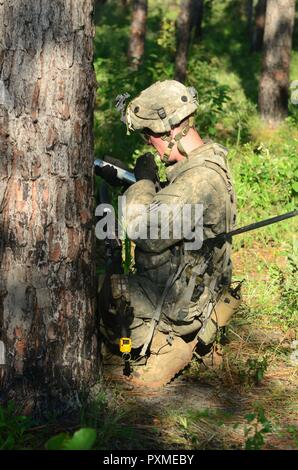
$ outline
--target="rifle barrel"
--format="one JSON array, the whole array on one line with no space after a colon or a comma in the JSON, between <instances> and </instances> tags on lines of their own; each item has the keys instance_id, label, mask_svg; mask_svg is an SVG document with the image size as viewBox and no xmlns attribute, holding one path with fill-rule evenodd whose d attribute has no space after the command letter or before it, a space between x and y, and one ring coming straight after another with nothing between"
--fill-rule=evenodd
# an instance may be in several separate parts
<instances>
[{"instance_id":1,"label":"rifle barrel","mask_svg":"<svg viewBox=\"0 0 298 470\"><path fill-rule=\"evenodd\" d=\"M254 230L259 228L279 222L286 219L294 217L298 215L298 210L296 210L284 214L267 219L247 225L234 230L227 233L223 233L218 235L214 238L214 240L223 239L221 238L227 239L239 234Z\"/></svg>"},{"instance_id":2,"label":"rifle barrel","mask_svg":"<svg viewBox=\"0 0 298 470\"><path fill-rule=\"evenodd\" d=\"M111 166L115 168L117 172L117 177L121 180L129 184L132 184L136 182L136 179L134 173L130 172L110 163L107 162L100 159L96 159L94 162L94 166L98 166L98 167L102 168L105 166Z\"/></svg>"}]
</instances>

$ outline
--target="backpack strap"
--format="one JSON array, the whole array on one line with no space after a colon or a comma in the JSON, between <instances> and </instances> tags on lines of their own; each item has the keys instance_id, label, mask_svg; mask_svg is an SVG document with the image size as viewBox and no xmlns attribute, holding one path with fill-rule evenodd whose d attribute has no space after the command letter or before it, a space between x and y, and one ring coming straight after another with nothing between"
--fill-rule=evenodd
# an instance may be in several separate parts
<instances>
[{"instance_id":1,"label":"backpack strap","mask_svg":"<svg viewBox=\"0 0 298 470\"><path fill-rule=\"evenodd\" d=\"M192 158L183 168L183 173L193 168L203 166L211 169L221 176L227 190L225 217L225 232L232 230L235 222L236 214L235 197L232 185L229 169L226 160L227 149L217 144L210 144L205 146L204 153L208 151L207 155L203 155L197 158ZM213 275L210 283L208 287L212 298L216 287L217 281L227 269L231 253L231 246L229 242L225 242L223 246L217 249L214 256L214 250L207 253L199 263L191 267L191 274L187 285L182 295L173 307L171 316L174 316L181 309L185 308L191 300L194 289L198 282L203 282L203 277L211 260L213 263ZM207 311L207 319L212 311L214 298L212 300ZM216 268L223 257L223 263L221 269ZM210 158L210 150L214 152Z\"/></svg>"}]
</instances>

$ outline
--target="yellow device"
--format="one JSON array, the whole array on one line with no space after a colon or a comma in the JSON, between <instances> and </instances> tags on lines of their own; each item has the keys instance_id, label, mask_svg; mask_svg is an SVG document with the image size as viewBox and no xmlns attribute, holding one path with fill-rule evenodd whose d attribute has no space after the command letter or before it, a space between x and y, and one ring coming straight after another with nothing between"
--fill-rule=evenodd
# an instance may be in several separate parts
<instances>
[{"instance_id":1,"label":"yellow device","mask_svg":"<svg viewBox=\"0 0 298 470\"><path fill-rule=\"evenodd\" d=\"M130 353L131 351L132 343L130 338L128 338L122 337L124 338L120 338L120 344L119 342L120 352L125 353Z\"/></svg>"}]
</instances>

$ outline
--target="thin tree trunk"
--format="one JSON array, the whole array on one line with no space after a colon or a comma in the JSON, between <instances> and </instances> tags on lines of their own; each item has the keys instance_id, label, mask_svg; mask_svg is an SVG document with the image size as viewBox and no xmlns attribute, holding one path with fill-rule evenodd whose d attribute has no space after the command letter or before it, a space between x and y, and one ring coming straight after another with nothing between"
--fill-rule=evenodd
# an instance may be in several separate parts
<instances>
[{"instance_id":1,"label":"thin tree trunk","mask_svg":"<svg viewBox=\"0 0 298 470\"><path fill-rule=\"evenodd\" d=\"M0 228L1 234L0 257L0 338L5 348L5 365L2 369L2 393L22 404L25 412L39 414L52 409L64 411L79 406L80 394L94 382L98 369L94 314L95 274L93 255L93 192L92 169L93 150L92 131L92 115L94 99L95 79L92 63L94 30L92 20L93 0L50 0L7 0L0 3L0 91L0 179Z\"/></svg>"},{"instance_id":2,"label":"thin tree trunk","mask_svg":"<svg viewBox=\"0 0 298 470\"><path fill-rule=\"evenodd\" d=\"M192 0L180 0L180 13L177 22L177 49L175 61L175 79L183 83L185 81L187 72L187 63L189 46L191 25Z\"/></svg>"},{"instance_id":3,"label":"thin tree trunk","mask_svg":"<svg viewBox=\"0 0 298 470\"><path fill-rule=\"evenodd\" d=\"M292 40L295 12L295 0L267 0L267 5L264 38L262 69L259 91L259 107L262 118L268 122L274 124L278 123L287 116L288 108L289 72L291 54Z\"/></svg>"},{"instance_id":4,"label":"thin tree trunk","mask_svg":"<svg viewBox=\"0 0 298 470\"><path fill-rule=\"evenodd\" d=\"M202 25L204 6L204 0L192 0L192 4L191 23L191 30L194 30L194 36L198 39L202 37Z\"/></svg>"},{"instance_id":5,"label":"thin tree trunk","mask_svg":"<svg viewBox=\"0 0 298 470\"><path fill-rule=\"evenodd\" d=\"M252 43L251 47L252 51L254 51L258 52L262 50L265 23L266 13L266 8L267 0L258 0L258 2L255 9L255 16L253 29L252 34Z\"/></svg>"},{"instance_id":6,"label":"thin tree trunk","mask_svg":"<svg viewBox=\"0 0 298 470\"><path fill-rule=\"evenodd\" d=\"M144 47L146 31L147 10L148 6L147 4L147 0L133 0L133 10L131 28L131 32L128 51L128 55L130 66L133 70L137 70L142 61L142 59L144 52Z\"/></svg>"},{"instance_id":7,"label":"thin tree trunk","mask_svg":"<svg viewBox=\"0 0 298 470\"><path fill-rule=\"evenodd\" d=\"M251 44L252 42L252 41L254 30L254 0L246 0L246 13L248 24L248 34L250 42Z\"/></svg>"}]
</instances>

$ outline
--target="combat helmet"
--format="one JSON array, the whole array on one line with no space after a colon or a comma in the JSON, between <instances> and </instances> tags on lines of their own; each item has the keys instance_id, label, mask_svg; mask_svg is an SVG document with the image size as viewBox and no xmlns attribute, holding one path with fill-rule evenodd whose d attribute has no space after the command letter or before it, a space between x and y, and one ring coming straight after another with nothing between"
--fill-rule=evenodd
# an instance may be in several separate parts
<instances>
[{"instance_id":1,"label":"combat helmet","mask_svg":"<svg viewBox=\"0 0 298 470\"><path fill-rule=\"evenodd\" d=\"M184 150L181 144L180 139L186 135L190 127L193 127L194 122L192 117L198 106L197 93L194 87L187 87L178 81L172 80L166 80L164 81L158 81L146 89L141 92L139 96L130 101L123 116L128 131L141 131L148 130L154 133L161 134L161 137L169 143L167 148L162 158L163 161L167 161L173 147L177 143L179 151L183 154L185 154ZM170 130L178 125L187 117L189 117L181 131L173 138L169 135ZM125 95L120 95L116 100L120 98ZM126 94L126 98L130 95Z\"/></svg>"}]
</instances>

